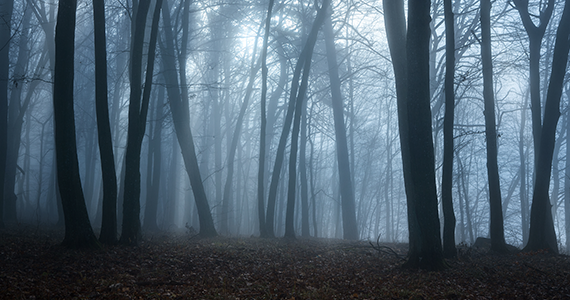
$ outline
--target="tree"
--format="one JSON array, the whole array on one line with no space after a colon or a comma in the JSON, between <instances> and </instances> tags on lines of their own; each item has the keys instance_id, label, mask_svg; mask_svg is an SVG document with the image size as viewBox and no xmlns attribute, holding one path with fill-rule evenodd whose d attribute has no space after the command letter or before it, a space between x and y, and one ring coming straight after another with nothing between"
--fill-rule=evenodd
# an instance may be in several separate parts
<instances>
[{"instance_id":1,"label":"tree","mask_svg":"<svg viewBox=\"0 0 570 300\"><path fill-rule=\"evenodd\" d=\"M490 0L481 0L481 53L483 69L483 77L484 85L483 89L484 103L485 127L485 132L487 144L487 166L489 186L490 218L490 226L491 250L501 253L508 252L504 237L504 233L502 209L497 152L498 152L495 116L493 84L493 73L491 47L491 41L490 16L491 4Z\"/></svg>"},{"instance_id":2,"label":"tree","mask_svg":"<svg viewBox=\"0 0 570 300\"><path fill-rule=\"evenodd\" d=\"M0 2L0 88L0 228L4 228L4 217L3 219L4 210L5 180L8 145L8 96L9 74L9 64L10 66L9 56L11 33L11 20L13 8L13 0L4 0Z\"/></svg>"},{"instance_id":3,"label":"tree","mask_svg":"<svg viewBox=\"0 0 570 300\"><path fill-rule=\"evenodd\" d=\"M524 27L527 33L529 40L529 79L531 103L532 127L532 131L534 139L535 157L534 161L536 166L540 144L540 133L542 125L541 115L540 84L540 60L541 56L540 52L543 38L554 8L554 0L549 0L541 11L538 17L539 23L537 27L532 20L529 10L529 0L514 0L513 2L518 11Z\"/></svg>"},{"instance_id":4,"label":"tree","mask_svg":"<svg viewBox=\"0 0 570 300\"><path fill-rule=\"evenodd\" d=\"M435 181L435 167L430 108L429 69L430 5L430 1L411 1L408 7L408 30L406 42L407 68L407 92L408 136L410 151L410 166L409 171L413 187L412 191L419 234L420 250L417 257L409 257L409 266L437 270L446 267L443 258L437 203L437 195Z\"/></svg>"},{"instance_id":5,"label":"tree","mask_svg":"<svg viewBox=\"0 0 570 300\"><path fill-rule=\"evenodd\" d=\"M556 127L560 116L560 101L564 84L570 46L570 0L566 0L563 13L557 30L552 63L552 68L547 92L544 115L544 121L540 135L541 141L537 163L536 174L536 178L531 209L529 237L528 242L523 251L535 251L541 249L545 249L554 253L558 253L558 246L553 222L549 193L552 163L555 144Z\"/></svg>"},{"instance_id":6,"label":"tree","mask_svg":"<svg viewBox=\"0 0 570 300\"><path fill-rule=\"evenodd\" d=\"M96 107L99 150L101 159L101 163L103 187L103 212L101 230L99 239L102 243L109 244L115 244L117 241L117 219L116 215L117 191L117 179L113 152L112 137L109 118L107 87L107 65L106 48L105 25L105 11L104 0L93 0L93 6L95 49L95 61Z\"/></svg>"},{"instance_id":7,"label":"tree","mask_svg":"<svg viewBox=\"0 0 570 300\"><path fill-rule=\"evenodd\" d=\"M144 0L139 3L136 13L133 40L131 47L131 70L129 117L127 144L125 159L125 188L123 198L123 223L120 243L136 245L140 239L141 232L140 217L140 155L146 124L152 81L159 20L162 0L158 0L154 11L149 44L147 68L145 75L145 82L143 91L141 91L142 82L141 78L143 49L145 30L145 26L150 0Z\"/></svg>"},{"instance_id":8,"label":"tree","mask_svg":"<svg viewBox=\"0 0 570 300\"><path fill-rule=\"evenodd\" d=\"M260 106L261 117L259 161L258 174L257 199L258 209L258 216L260 236L265 238L268 234L265 219L265 214L264 201L265 195L264 191L265 171L266 147L267 123L266 98L267 92L267 78L268 74L267 61L267 56L269 33L270 28L272 11L274 3L274 0L270 0L268 6L262 50L261 56L262 86Z\"/></svg>"},{"instance_id":9,"label":"tree","mask_svg":"<svg viewBox=\"0 0 570 300\"><path fill-rule=\"evenodd\" d=\"M344 239L353 240L357 240L359 237L356 219L355 203L353 185L349 160L348 146L344 118L344 112L343 101L341 91L341 83L338 70L338 65L334 40L333 28L331 18L332 12L328 12L324 24L324 33L331 91L336 143L337 159L339 171L339 185L341 196L342 215Z\"/></svg>"},{"instance_id":10,"label":"tree","mask_svg":"<svg viewBox=\"0 0 570 300\"><path fill-rule=\"evenodd\" d=\"M446 58L445 91L445 99L444 134L444 151L442 181L442 202L444 218L443 243L444 257L455 257L457 252L455 245L455 215L453 209L452 189L453 181L453 158L454 144L453 140L454 114L455 98L454 89L455 67L455 42L454 15L452 9L452 0L444 0L444 7L446 34Z\"/></svg>"},{"instance_id":11,"label":"tree","mask_svg":"<svg viewBox=\"0 0 570 300\"><path fill-rule=\"evenodd\" d=\"M198 163L192 134L189 123L189 112L188 99L182 99L180 90L180 86L187 83L179 83L176 71L174 40L170 18L170 10L168 7L168 2L164 0L163 5L164 43L161 43L161 48L164 70L163 74L167 90L176 136L181 149L186 171L189 177L200 221L200 230L199 234L203 237L212 237L217 235L201 176Z\"/></svg>"},{"instance_id":12,"label":"tree","mask_svg":"<svg viewBox=\"0 0 570 300\"><path fill-rule=\"evenodd\" d=\"M60 0L58 7L58 12L55 36L55 62L53 92L54 118L55 128L55 143L56 149L58 182L65 219L65 237L62 244L71 248L92 247L98 247L98 243L91 226L86 207L80 179L75 132L74 109L73 105L74 59L74 44L77 0Z\"/></svg>"},{"instance_id":13,"label":"tree","mask_svg":"<svg viewBox=\"0 0 570 300\"><path fill-rule=\"evenodd\" d=\"M303 113L305 95L307 90L313 51L317 38L318 31L322 25L331 0L324 0L318 12L299 58L296 68L302 69L302 75L301 82L297 90L295 86L295 80L292 86L289 105L294 106L295 109L291 137L291 143L289 163L289 173L287 195L287 204L285 226L285 236L290 238L295 237L294 228L294 210L296 195L296 176L297 172L296 168L297 162L298 142L300 130L301 117ZM284 131L288 130L288 126L284 126Z\"/></svg>"}]
</instances>

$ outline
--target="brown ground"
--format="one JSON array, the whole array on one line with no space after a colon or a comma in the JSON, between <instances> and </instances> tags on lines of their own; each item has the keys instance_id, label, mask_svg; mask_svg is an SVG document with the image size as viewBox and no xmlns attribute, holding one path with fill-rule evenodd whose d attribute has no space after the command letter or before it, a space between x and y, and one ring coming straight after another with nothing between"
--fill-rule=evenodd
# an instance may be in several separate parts
<instances>
[{"instance_id":1,"label":"brown ground","mask_svg":"<svg viewBox=\"0 0 570 300\"><path fill-rule=\"evenodd\" d=\"M0 299L7 299L283 299L550 299L570 299L570 259L565 256L554 256L542 253L508 255L504 256L483 254L471 249L462 249L458 260L447 260L450 268L441 272L414 271L401 269L401 261L394 255L377 251L366 242L351 243L342 241L317 239L290 241L280 239L270 240L255 238L220 238L200 240L187 235L147 237L139 247L110 247L97 251L77 251L65 249L58 245L62 238L61 233L23 230L17 233L0 230ZM402 255L407 245L388 245Z\"/></svg>"}]
</instances>

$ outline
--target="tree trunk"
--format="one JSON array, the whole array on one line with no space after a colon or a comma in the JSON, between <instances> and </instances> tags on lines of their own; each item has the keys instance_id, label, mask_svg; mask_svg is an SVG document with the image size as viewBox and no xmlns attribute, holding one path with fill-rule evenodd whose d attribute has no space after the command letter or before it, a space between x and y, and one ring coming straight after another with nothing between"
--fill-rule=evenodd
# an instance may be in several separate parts
<instances>
[{"instance_id":1,"label":"tree trunk","mask_svg":"<svg viewBox=\"0 0 570 300\"><path fill-rule=\"evenodd\" d=\"M96 107L99 149L101 160L101 165L103 185L103 213L101 229L99 240L105 244L115 244L117 241L117 226L116 213L117 191L117 181L112 142L112 137L109 118L107 86L107 65L106 48L105 25L105 13L104 0L93 0L94 31L95 45L95 53Z\"/></svg>"},{"instance_id":2,"label":"tree trunk","mask_svg":"<svg viewBox=\"0 0 570 300\"><path fill-rule=\"evenodd\" d=\"M481 0L481 51L483 71L483 92L484 102L485 130L487 145L487 167L489 187L490 217L490 226L491 250L501 253L508 252L505 244L503 219L497 155L498 150L495 118L493 82L492 53L491 55L491 40L490 17L491 4L490 0Z\"/></svg>"},{"instance_id":3,"label":"tree trunk","mask_svg":"<svg viewBox=\"0 0 570 300\"><path fill-rule=\"evenodd\" d=\"M159 19L162 0L157 1L153 16L148 52L148 58L144 88L141 92L142 80L142 61L146 19L151 0L142 0L138 6L131 50L131 82L127 147L125 157L125 186L123 198L123 224L120 242L124 244L135 245L140 241L141 236L140 213L140 157L142 142L144 136L152 82Z\"/></svg>"},{"instance_id":4,"label":"tree trunk","mask_svg":"<svg viewBox=\"0 0 570 300\"><path fill-rule=\"evenodd\" d=\"M0 3L0 45L2 45L0 49L0 228L4 228L4 217L3 219L4 209L5 181L7 157L8 145L8 92L10 63L9 56L11 33L11 20L13 8L13 0L2 0Z\"/></svg>"},{"instance_id":5,"label":"tree trunk","mask_svg":"<svg viewBox=\"0 0 570 300\"><path fill-rule=\"evenodd\" d=\"M536 167L540 145L540 134L542 126L541 114L540 79L540 60L541 56L540 51L543 38L554 8L554 0L549 0L545 9L540 11L539 20L540 23L537 27L532 20L529 11L529 0L513 0L514 4L518 11L529 39L529 77L531 104L531 110L532 130L534 141L534 162Z\"/></svg>"},{"instance_id":6,"label":"tree trunk","mask_svg":"<svg viewBox=\"0 0 570 300\"><path fill-rule=\"evenodd\" d=\"M58 180L65 220L65 237L62 245L72 248L78 248L82 247L95 248L99 246L90 224L81 185L77 153L73 104L74 54L74 46L76 11L77 4L76 0L60 0L58 8L58 13L55 37L56 51L53 93L56 153L57 157Z\"/></svg>"},{"instance_id":7,"label":"tree trunk","mask_svg":"<svg viewBox=\"0 0 570 300\"><path fill-rule=\"evenodd\" d=\"M187 173L190 179L200 221L200 230L199 234L203 237L212 237L217 235L213 221L201 176L199 171L199 167L195 149L194 142L189 123L189 108L187 99L181 98L178 76L176 72L176 65L174 60L175 54L173 41L174 40L170 18L170 10L168 7L168 1L163 1L163 18L165 44L162 49L162 57L164 66L164 70L163 74L167 88L167 92L177 139L180 146Z\"/></svg>"},{"instance_id":8,"label":"tree trunk","mask_svg":"<svg viewBox=\"0 0 570 300\"><path fill-rule=\"evenodd\" d=\"M443 130L444 138L444 142L442 180L442 202L444 219L443 242L443 246L444 256L448 258L454 257L458 254L455 245L455 225L456 221L453 206L452 192L453 178L453 161L454 143L453 138L455 97L454 92L455 64L455 42L454 15L452 9L452 0L445 0L444 5L446 41L446 63L445 86L445 110Z\"/></svg>"},{"instance_id":9,"label":"tree trunk","mask_svg":"<svg viewBox=\"0 0 570 300\"><path fill-rule=\"evenodd\" d=\"M395 77L397 100L400 143L407 203L407 208L409 239L409 248L408 257L410 265L414 265L418 263L421 249L420 235L418 221L416 217L416 209L414 197L415 196L413 182L411 178L410 163L410 144L408 135L409 128L407 106L407 97L408 75L406 47L406 20L403 0L384 0L383 2L386 33L390 51Z\"/></svg>"},{"instance_id":10,"label":"tree trunk","mask_svg":"<svg viewBox=\"0 0 570 300\"><path fill-rule=\"evenodd\" d=\"M433 145L430 106L429 68L430 8L430 1L422 1L420 2L410 2L408 9L408 30L406 47L408 79L407 93L408 133L410 152L410 176L412 181L415 204L415 212L418 223L421 248L417 266L413 265L417 259L410 257L410 267L420 267L433 270L442 269L445 265L443 258L437 203L438 202L435 181L434 149Z\"/></svg>"},{"instance_id":11,"label":"tree trunk","mask_svg":"<svg viewBox=\"0 0 570 300\"><path fill-rule=\"evenodd\" d=\"M560 114L560 103L566 70L570 45L570 0L566 0L563 14L558 27L557 32L552 64L552 68L545 105L544 122L541 133L541 142L537 164L536 175L536 179L531 210L529 237L528 243L523 250L526 251L535 251L541 249L545 249L554 253L558 253L558 246L553 221L548 193L550 182L552 162L555 143L556 128Z\"/></svg>"},{"instance_id":12,"label":"tree trunk","mask_svg":"<svg viewBox=\"0 0 570 300\"><path fill-rule=\"evenodd\" d=\"M328 68L332 98L331 99L332 103L335 131L337 156L339 172L339 184L341 196L343 233L344 239L353 240L357 240L359 236L356 217L354 191L350 167L347 138L344 117L343 101L341 91L341 83L338 70L338 65L334 40L334 36L331 18L331 12L328 12L324 24L324 34L326 46Z\"/></svg>"}]
</instances>

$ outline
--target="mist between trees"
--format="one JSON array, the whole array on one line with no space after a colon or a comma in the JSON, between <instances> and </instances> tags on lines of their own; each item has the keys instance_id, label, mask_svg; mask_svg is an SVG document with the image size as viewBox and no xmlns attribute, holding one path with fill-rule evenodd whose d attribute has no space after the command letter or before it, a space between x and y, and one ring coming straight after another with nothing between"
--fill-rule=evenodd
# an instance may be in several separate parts
<instances>
[{"instance_id":1,"label":"mist between trees","mask_svg":"<svg viewBox=\"0 0 570 300\"><path fill-rule=\"evenodd\" d=\"M409 242L412 257L416 248L419 262L432 251L453 257L456 243L472 244L478 236L491 238L493 250L505 252L505 244L557 252L570 250L570 146L568 51L570 3L560 0L538 1L441 0L425 1L281 1L97 0L25 1L1 0L0 5L0 109L2 226L66 226L65 243L71 246L95 244L99 232L101 242L136 244L145 233L161 231L194 231L203 236L321 237Z\"/></svg>"}]
</instances>

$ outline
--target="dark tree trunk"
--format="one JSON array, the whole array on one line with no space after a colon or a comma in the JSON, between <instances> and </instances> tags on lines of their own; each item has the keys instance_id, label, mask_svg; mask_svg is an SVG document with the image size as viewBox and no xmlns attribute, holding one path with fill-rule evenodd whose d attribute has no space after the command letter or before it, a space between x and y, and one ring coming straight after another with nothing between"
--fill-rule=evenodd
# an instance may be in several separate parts
<instances>
[{"instance_id":1,"label":"dark tree trunk","mask_svg":"<svg viewBox=\"0 0 570 300\"><path fill-rule=\"evenodd\" d=\"M445 86L445 97L444 134L444 145L442 179L442 202L444 219L443 242L443 246L444 256L450 258L456 256L457 252L455 245L455 225L456 221L453 206L452 192L453 178L453 161L454 143L453 138L455 97L454 92L455 62L455 42L454 15L452 9L452 0L445 0L444 5L446 41L446 63Z\"/></svg>"},{"instance_id":2,"label":"dark tree trunk","mask_svg":"<svg viewBox=\"0 0 570 300\"><path fill-rule=\"evenodd\" d=\"M326 46L327 60L331 90L333 114L334 120L336 143L336 148L339 172L339 185L341 196L343 235L344 239L353 240L358 240L359 236L356 218L355 203L353 185L349 159L348 146L344 116L344 109L341 91L341 83L338 70L338 65L334 40L334 36L331 18L331 13L327 13L326 19L324 23L324 34Z\"/></svg>"},{"instance_id":3,"label":"dark tree trunk","mask_svg":"<svg viewBox=\"0 0 570 300\"><path fill-rule=\"evenodd\" d=\"M9 67L10 63L9 56L11 33L11 19L13 8L13 0L2 0L0 3L0 73L0 228L4 228L4 217L3 219L4 209L5 181L8 145L8 96L9 74Z\"/></svg>"},{"instance_id":4,"label":"dark tree trunk","mask_svg":"<svg viewBox=\"0 0 570 300\"><path fill-rule=\"evenodd\" d=\"M84 247L93 248L100 247L93 232L88 215L81 185L77 153L73 104L74 54L74 46L76 11L77 4L76 0L61 0L59 3L55 39L56 46L53 93L56 153L57 157L58 180L65 220L65 237L62 244L67 247L76 248Z\"/></svg>"},{"instance_id":5,"label":"dark tree trunk","mask_svg":"<svg viewBox=\"0 0 570 300\"><path fill-rule=\"evenodd\" d=\"M408 28L406 49L408 66L407 108L409 125L408 134L410 153L410 175L413 186L416 214L421 244L421 249L418 259L410 257L410 268L417 260L419 267L435 270L444 268L445 264L443 258L437 203L438 202L435 181L435 168L430 106L429 73L429 61L430 15L430 1L415 1L409 3L408 12Z\"/></svg>"},{"instance_id":6,"label":"dark tree trunk","mask_svg":"<svg viewBox=\"0 0 570 300\"><path fill-rule=\"evenodd\" d=\"M413 182L411 179L410 164L410 147L408 133L409 130L407 106L407 87L408 75L406 47L406 20L403 0L383 0L384 13L386 31L395 77L397 99L399 131L402 160L404 172L403 171L407 202L408 227L409 235L409 249L408 256L410 265L416 265L419 261L419 253L421 250L421 245L418 221L416 217L416 209L414 197L415 196Z\"/></svg>"},{"instance_id":7,"label":"dark tree trunk","mask_svg":"<svg viewBox=\"0 0 570 300\"><path fill-rule=\"evenodd\" d=\"M99 148L101 163L103 187L103 212L101 229L99 240L105 244L115 244L117 241L117 225L116 214L117 192L117 181L112 142L112 137L109 118L107 86L107 67L106 48L105 25L105 13L104 0L93 0L94 29L95 47L96 106Z\"/></svg>"},{"instance_id":8,"label":"dark tree trunk","mask_svg":"<svg viewBox=\"0 0 570 300\"><path fill-rule=\"evenodd\" d=\"M149 147L147 165L147 175L146 184L147 186L146 201L144 216L144 229L150 231L158 231L157 216L158 201L160 186L162 159L162 131L164 96L165 92L163 86L160 86L155 107L154 124L152 135L149 141Z\"/></svg>"},{"instance_id":9,"label":"dark tree trunk","mask_svg":"<svg viewBox=\"0 0 570 300\"><path fill-rule=\"evenodd\" d=\"M493 86L493 73L491 47L491 40L490 17L491 4L490 0L481 0L481 52L483 71L483 92L484 102L485 130L487 145L487 166L489 189L490 215L490 226L491 250L501 253L508 252L505 242L500 188L497 152L498 152L494 105L495 105Z\"/></svg>"},{"instance_id":10,"label":"dark tree trunk","mask_svg":"<svg viewBox=\"0 0 570 300\"><path fill-rule=\"evenodd\" d=\"M264 190L266 149L267 121L266 101L267 93L267 79L268 75L267 60L268 43L271 20L273 6L274 4L274 0L270 0L269 2L265 24L265 29L262 49L261 58L262 81L261 102L260 100L261 110L260 146L259 157L258 177L257 196L259 229L261 237L267 237L267 228L265 220L265 207L264 202L265 194Z\"/></svg>"},{"instance_id":11,"label":"dark tree trunk","mask_svg":"<svg viewBox=\"0 0 570 300\"><path fill-rule=\"evenodd\" d=\"M124 244L135 245L140 241L141 236L140 213L140 155L145 129L152 82L159 19L162 0L157 1L153 16L148 52L148 58L144 88L141 92L142 80L142 63L145 29L150 0L141 0L136 13L134 33L131 49L131 73L129 115L127 146L125 157L125 186L123 198L123 224L120 242Z\"/></svg>"},{"instance_id":12,"label":"dark tree trunk","mask_svg":"<svg viewBox=\"0 0 570 300\"><path fill-rule=\"evenodd\" d=\"M174 39L170 18L170 12L167 1L163 1L163 19L165 44L162 50L162 56L164 68L163 74L167 88L167 93L171 110L175 131L181 150L187 173L189 177L193 192L200 221L200 230L199 234L203 237L212 237L217 235L201 176L199 171L199 167L190 126L188 100L181 98L180 89L175 61Z\"/></svg>"},{"instance_id":13,"label":"dark tree trunk","mask_svg":"<svg viewBox=\"0 0 570 300\"><path fill-rule=\"evenodd\" d=\"M535 251L541 249L545 249L554 253L558 253L558 248L548 193L550 182L552 163L555 141L556 128L560 114L560 101L564 84L564 79L566 72L570 42L570 0L566 0L563 14L558 27L557 31L552 64L552 68L545 105L544 122L541 133L541 141L536 172L536 179L531 210L529 238L528 243L523 250L526 251Z\"/></svg>"}]
</instances>

